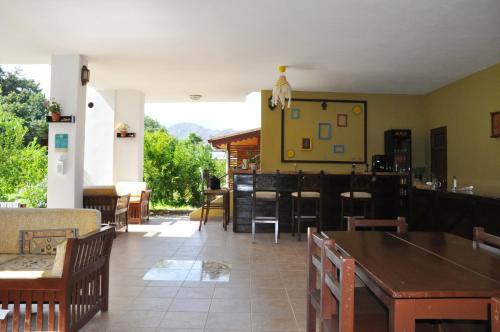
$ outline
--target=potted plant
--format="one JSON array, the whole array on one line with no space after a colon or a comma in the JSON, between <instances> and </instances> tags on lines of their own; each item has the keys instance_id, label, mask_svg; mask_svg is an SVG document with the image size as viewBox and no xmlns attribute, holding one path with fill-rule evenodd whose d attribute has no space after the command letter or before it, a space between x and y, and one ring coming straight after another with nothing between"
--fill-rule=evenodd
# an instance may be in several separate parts
<instances>
[{"instance_id":1,"label":"potted plant","mask_svg":"<svg viewBox=\"0 0 500 332\"><path fill-rule=\"evenodd\" d=\"M253 155L253 153L249 153L249 166L251 170L257 170L258 168L259 160L260 156L258 155Z\"/></svg>"},{"instance_id":2,"label":"potted plant","mask_svg":"<svg viewBox=\"0 0 500 332\"><path fill-rule=\"evenodd\" d=\"M57 122L61 120L60 119L61 108L60 104L56 102L54 98L51 98L51 100L45 100L43 104L44 106L51 115L52 120L53 122Z\"/></svg>"},{"instance_id":3,"label":"potted plant","mask_svg":"<svg viewBox=\"0 0 500 332\"><path fill-rule=\"evenodd\" d=\"M115 129L119 134L120 132L121 137L125 137L127 136L127 132L129 128L129 126L125 123L121 122L116 125Z\"/></svg>"}]
</instances>

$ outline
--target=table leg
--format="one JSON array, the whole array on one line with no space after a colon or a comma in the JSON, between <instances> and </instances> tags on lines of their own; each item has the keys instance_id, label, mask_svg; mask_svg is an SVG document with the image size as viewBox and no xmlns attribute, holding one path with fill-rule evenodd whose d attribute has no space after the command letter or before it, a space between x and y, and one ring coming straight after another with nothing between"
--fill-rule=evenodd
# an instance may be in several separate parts
<instances>
[{"instance_id":1,"label":"table leg","mask_svg":"<svg viewBox=\"0 0 500 332\"><path fill-rule=\"evenodd\" d=\"M493 298L491 304L491 331L494 332L500 332L500 299L498 298Z\"/></svg>"},{"instance_id":2,"label":"table leg","mask_svg":"<svg viewBox=\"0 0 500 332\"><path fill-rule=\"evenodd\" d=\"M415 332L415 323L414 304L414 300L408 299L403 299L401 300L394 300L391 305L389 312L389 331L394 332Z\"/></svg>"}]
</instances>

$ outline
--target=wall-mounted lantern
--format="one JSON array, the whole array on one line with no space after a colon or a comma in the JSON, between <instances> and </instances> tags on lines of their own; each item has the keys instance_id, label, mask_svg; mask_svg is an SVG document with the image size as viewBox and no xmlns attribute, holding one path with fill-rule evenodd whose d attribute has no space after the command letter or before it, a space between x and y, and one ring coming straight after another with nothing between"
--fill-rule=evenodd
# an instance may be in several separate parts
<instances>
[{"instance_id":1,"label":"wall-mounted lantern","mask_svg":"<svg viewBox=\"0 0 500 332\"><path fill-rule=\"evenodd\" d=\"M83 86L84 86L89 82L90 78L90 71L87 66L84 65L81 70L81 81Z\"/></svg>"}]
</instances>

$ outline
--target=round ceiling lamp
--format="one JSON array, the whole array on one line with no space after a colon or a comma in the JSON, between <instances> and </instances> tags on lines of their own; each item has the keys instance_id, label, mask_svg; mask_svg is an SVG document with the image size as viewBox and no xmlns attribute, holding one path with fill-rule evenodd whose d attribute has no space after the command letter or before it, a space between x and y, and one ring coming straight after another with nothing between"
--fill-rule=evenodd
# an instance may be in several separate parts
<instances>
[{"instance_id":1,"label":"round ceiling lamp","mask_svg":"<svg viewBox=\"0 0 500 332\"><path fill-rule=\"evenodd\" d=\"M273 88L272 92L271 105L274 107L278 105L278 101L281 105L282 111L285 107L286 101L287 99L288 101L287 107L290 108L291 103L291 99L292 89L284 74L286 70L286 66L279 66L280 75Z\"/></svg>"},{"instance_id":2,"label":"round ceiling lamp","mask_svg":"<svg viewBox=\"0 0 500 332\"><path fill-rule=\"evenodd\" d=\"M191 100L196 101L200 100L202 97L202 95L200 94L190 94L189 97Z\"/></svg>"}]
</instances>

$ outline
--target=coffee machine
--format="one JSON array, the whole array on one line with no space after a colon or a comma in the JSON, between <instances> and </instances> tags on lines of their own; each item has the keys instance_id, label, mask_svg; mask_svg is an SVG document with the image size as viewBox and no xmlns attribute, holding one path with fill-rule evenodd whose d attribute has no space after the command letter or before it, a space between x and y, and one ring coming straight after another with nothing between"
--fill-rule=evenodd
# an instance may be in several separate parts
<instances>
[{"instance_id":1,"label":"coffee machine","mask_svg":"<svg viewBox=\"0 0 500 332\"><path fill-rule=\"evenodd\" d=\"M376 172L391 172L393 171L392 166L391 160L390 160L389 156L385 155L373 155L372 158L372 170Z\"/></svg>"}]
</instances>

